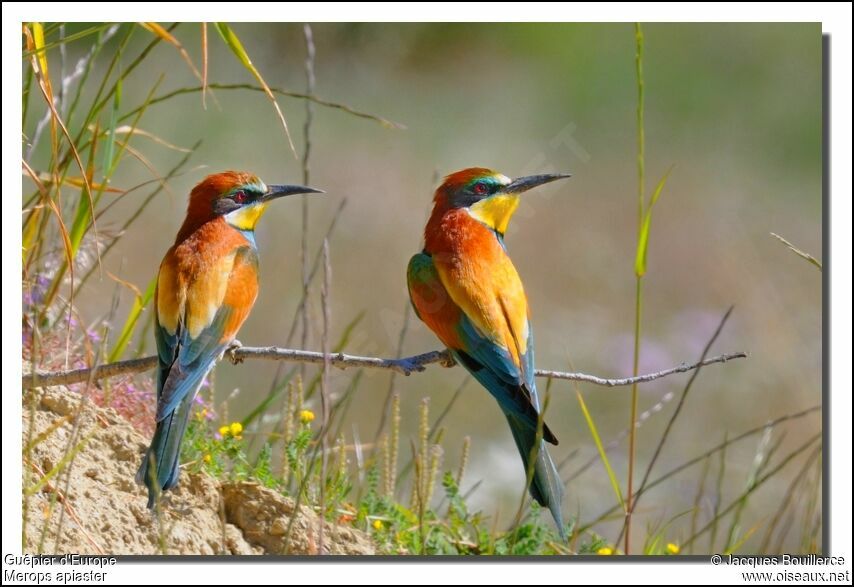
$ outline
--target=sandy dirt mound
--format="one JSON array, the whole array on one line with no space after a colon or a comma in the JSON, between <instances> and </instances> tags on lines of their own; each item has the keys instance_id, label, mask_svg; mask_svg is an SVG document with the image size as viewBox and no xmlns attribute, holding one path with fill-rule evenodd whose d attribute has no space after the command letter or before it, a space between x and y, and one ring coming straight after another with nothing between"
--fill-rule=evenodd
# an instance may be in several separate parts
<instances>
[{"instance_id":1,"label":"sandy dirt mound","mask_svg":"<svg viewBox=\"0 0 854 587\"><path fill-rule=\"evenodd\" d=\"M183 475L177 489L166 494L159 518L147 510L145 492L133 479L141 455L147 445L146 440L114 411L89 405L78 415L81 396L61 387L29 392L39 394L35 409L25 406L23 422L24 447L32 441L30 461L25 464L24 488L40 485L25 501L26 552L103 554L282 554L287 529L294 511L294 501L273 491L249 482L219 483L205 474ZM354 529L326 524L323 552L333 554L374 554L374 548L368 536ZM317 515L302 506L294 523L289 548L289 554L317 554ZM70 462L71 474L66 486L66 467L60 474L44 479L62 461ZM69 452L69 440L76 425L79 429ZM31 413L34 427L30 433ZM52 513L49 505L55 500Z\"/></svg>"}]
</instances>

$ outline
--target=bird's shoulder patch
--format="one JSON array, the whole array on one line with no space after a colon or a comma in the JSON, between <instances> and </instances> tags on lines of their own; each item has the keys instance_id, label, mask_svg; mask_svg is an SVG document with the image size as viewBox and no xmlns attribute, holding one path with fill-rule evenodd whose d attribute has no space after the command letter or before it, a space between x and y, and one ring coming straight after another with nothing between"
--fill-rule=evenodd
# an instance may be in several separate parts
<instances>
[{"instance_id":1,"label":"bird's shoulder patch","mask_svg":"<svg viewBox=\"0 0 854 587\"><path fill-rule=\"evenodd\" d=\"M186 293L180 279L175 257L172 249L166 255L160 267L157 284L155 301L156 315L158 324L170 335L176 334L184 309L186 298Z\"/></svg>"},{"instance_id":2,"label":"bird's shoulder patch","mask_svg":"<svg viewBox=\"0 0 854 587\"><path fill-rule=\"evenodd\" d=\"M191 339L197 338L202 331L212 323L217 312L223 303L235 262L236 251L232 251L210 261L205 270L198 273L193 281L187 285L187 296L185 316L188 334Z\"/></svg>"},{"instance_id":3,"label":"bird's shoulder patch","mask_svg":"<svg viewBox=\"0 0 854 587\"><path fill-rule=\"evenodd\" d=\"M457 333L457 329L461 316L461 310L449 295L438 274L433 259L429 254L422 252L413 256L408 264L407 277L408 287L411 301L416 314L439 338L448 348L460 348L461 342Z\"/></svg>"}]
</instances>

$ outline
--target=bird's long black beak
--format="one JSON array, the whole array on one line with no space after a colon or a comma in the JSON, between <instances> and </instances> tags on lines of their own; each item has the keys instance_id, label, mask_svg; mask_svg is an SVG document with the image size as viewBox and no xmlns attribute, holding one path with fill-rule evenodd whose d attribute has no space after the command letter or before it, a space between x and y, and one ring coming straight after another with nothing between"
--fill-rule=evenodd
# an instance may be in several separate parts
<instances>
[{"instance_id":1,"label":"bird's long black beak","mask_svg":"<svg viewBox=\"0 0 854 587\"><path fill-rule=\"evenodd\" d=\"M324 193L324 191L310 187L298 185L268 185L268 191L261 197L261 201L267 201L286 196L299 194Z\"/></svg>"},{"instance_id":2,"label":"bird's long black beak","mask_svg":"<svg viewBox=\"0 0 854 587\"><path fill-rule=\"evenodd\" d=\"M501 190L501 193L516 194L524 192L538 186L543 185L561 179L571 177L571 174L542 174L536 175L526 176L515 179Z\"/></svg>"}]
</instances>

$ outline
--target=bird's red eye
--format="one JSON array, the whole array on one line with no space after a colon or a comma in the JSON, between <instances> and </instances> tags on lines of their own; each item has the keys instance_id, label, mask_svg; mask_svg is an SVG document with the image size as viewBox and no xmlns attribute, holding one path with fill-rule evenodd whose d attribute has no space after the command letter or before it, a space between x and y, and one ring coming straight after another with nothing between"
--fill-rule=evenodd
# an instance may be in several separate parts
<instances>
[{"instance_id":1,"label":"bird's red eye","mask_svg":"<svg viewBox=\"0 0 854 587\"><path fill-rule=\"evenodd\" d=\"M485 195L488 191L487 185L485 183L479 182L474 185L474 192L479 195Z\"/></svg>"},{"instance_id":2,"label":"bird's red eye","mask_svg":"<svg viewBox=\"0 0 854 587\"><path fill-rule=\"evenodd\" d=\"M247 198L246 192L242 191L238 191L232 196L234 201L239 204L241 204L245 202Z\"/></svg>"}]
</instances>

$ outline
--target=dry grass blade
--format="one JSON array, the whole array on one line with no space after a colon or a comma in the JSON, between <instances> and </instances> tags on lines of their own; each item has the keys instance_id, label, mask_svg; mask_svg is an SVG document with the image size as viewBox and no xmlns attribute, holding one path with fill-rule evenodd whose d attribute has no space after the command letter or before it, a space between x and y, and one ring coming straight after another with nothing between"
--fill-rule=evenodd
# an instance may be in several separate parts
<instances>
[{"instance_id":1,"label":"dry grass blade","mask_svg":"<svg viewBox=\"0 0 854 587\"><path fill-rule=\"evenodd\" d=\"M171 191L163 177L154 166L142 153L127 144L123 149L130 155L141 163L149 172L154 180L161 183L166 191L171 193Z\"/></svg>"},{"instance_id":2,"label":"dry grass blade","mask_svg":"<svg viewBox=\"0 0 854 587\"><path fill-rule=\"evenodd\" d=\"M46 69L46 56L44 52L40 52L38 58L34 53L32 64L37 76L39 87L47 105L51 112L52 119L61 130L68 141L70 150L77 164L80 171L84 186L84 190L88 198L91 212L92 230L97 239L97 229L94 211L94 202L92 198L92 189L88 177L86 168L83 163L74 141L55 106L50 89L50 82L46 75L46 71L41 70L41 61L44 60ZM98 255L98 263L100 266L100 255Z\"/></svg>"},{"instance_id":3,"label":"dry grass blade","mask_svg":"<svg viewBox=\"0 0 854 587\"><path fill-rule=\"evenodd\" d=\"M183 59L187 64L195 77L201 81L205 80L198 70L192 61L189 55L181 43L168 31L162 26L155 22L140 22L139 25L153 34L159 37L177 49Z\"/></svg>"},{"instance_id":4,"label":"dry grass blade","mask_svg":"<svg viewBox=\"0 0 854 587\"><path fill-rule=\"evenodd\" d=\"M793 244L783 237L771 231L771 236L772 236L780 241L785 245L793 252L817 267L819 271L823 271L822 263L817 260L816 258L796 247Z\"/></svg>"},{"instance_id":5,"label":"dry grass blade","mask_svg":"<svg viewBox=\"0 0 854 587\"><path fill-rule=\"evenodd\" d=\"M95 182L90 182L91 187L96 190L108 193L120 194L124 194L126 190ZM84 177L74 176L69 177L67 176L61 179L61 183L78 189L85 187ZM53 177L46 172L33 171L44 186L49 186L53 185ZM22 173L28 176L30 174L22 170Z\"/></svg>"},{"instance_id":6,"label":"dry grass blade","mask_svg":"<svg viewBox=\"0 0 854 587\"><path fill-rule=\"evenodd\" d=\"M119 285L120 285L128 289L133 293L136 298L142 298L142 293L138 287L134 284L128 281L121 278L109 271L106 271L107 276Z\"/></svg>"},{"instance_id":7,"label":"dry grass blade","mask_svg":"<svg viewBox=\"0 0 854 587\"><path fill-rule=\"evenodd\" d=\"M104 23L85 29L73 34L63 37L56 41L44 44L43 48L39 50L29 48L22 54L25 59L29 58L35 53L40 53L54 48L95 34L112 26L114 23ZM51 28L49 24L47 28Z\"/></svg>"},{"instance_id":8,"label":"dry grass blade","mask_svg":"<svg viewBox=\"0 0 854 587\"><path fill-rule=\"evenodd\" d=\"M43 200L54 214L56 216L63 242L65 257L71 272L71 276L72 297L73 295L73 260L72 245L69 233L62 217L60 210L44 186L34 172L25 161L22 160L22 165L37 187L42 195Z\"/></svg>"},{"instance_id":9,"label":"dry grass blade","mask_svg":"<svg viewBox=\"0 0 854 587\"><path fill-rule=\"evenodd\" d=\"M114 135L129 135L146 137L159 145L172 150L183 153L188 153L192 151L190 148L181 147L172 143L153 133L142 129L127 125L123 125L116 128L112 131ZM95 128L90 125L90 129L95 133ZM107 134L106 130L101 134Z\"/></svg>"},{"instance_id":10,"label":"dry grass blade","mask_svg":"<svg viewBox=\"0 0 854 587\"><path fill-rule=\"evenodd\" d=\"M298 159L298 155L290 134L286 120L282 111L273 93L268 85L252 62L241 41L228 24L219 22L213 24L226 44L231 50L242 64L253 76L260 85L272 104L284 129L289 146L295 158Z\"/></svg>"},{"instance_id":11,"label":"dry grass blade","mask_svg":"<svg viewBox=\"0 0 854 587\"><path fill-rule=\"evenodd\" d=\"M69 147L80 170L85 185L91 197L91 187L88 181L86 170L75 144L75 143L55 106L49 79L47 75L47 70L46 51L42 49L38 53L33 55L33 67L36 72L39 87L47 105L51 112L53 120L62 131L69 143ZM37 22L32 27L40 29ZM95 230L94 223L94 216L92 216L93 230Z\"/></svg>"}]
</instances>

